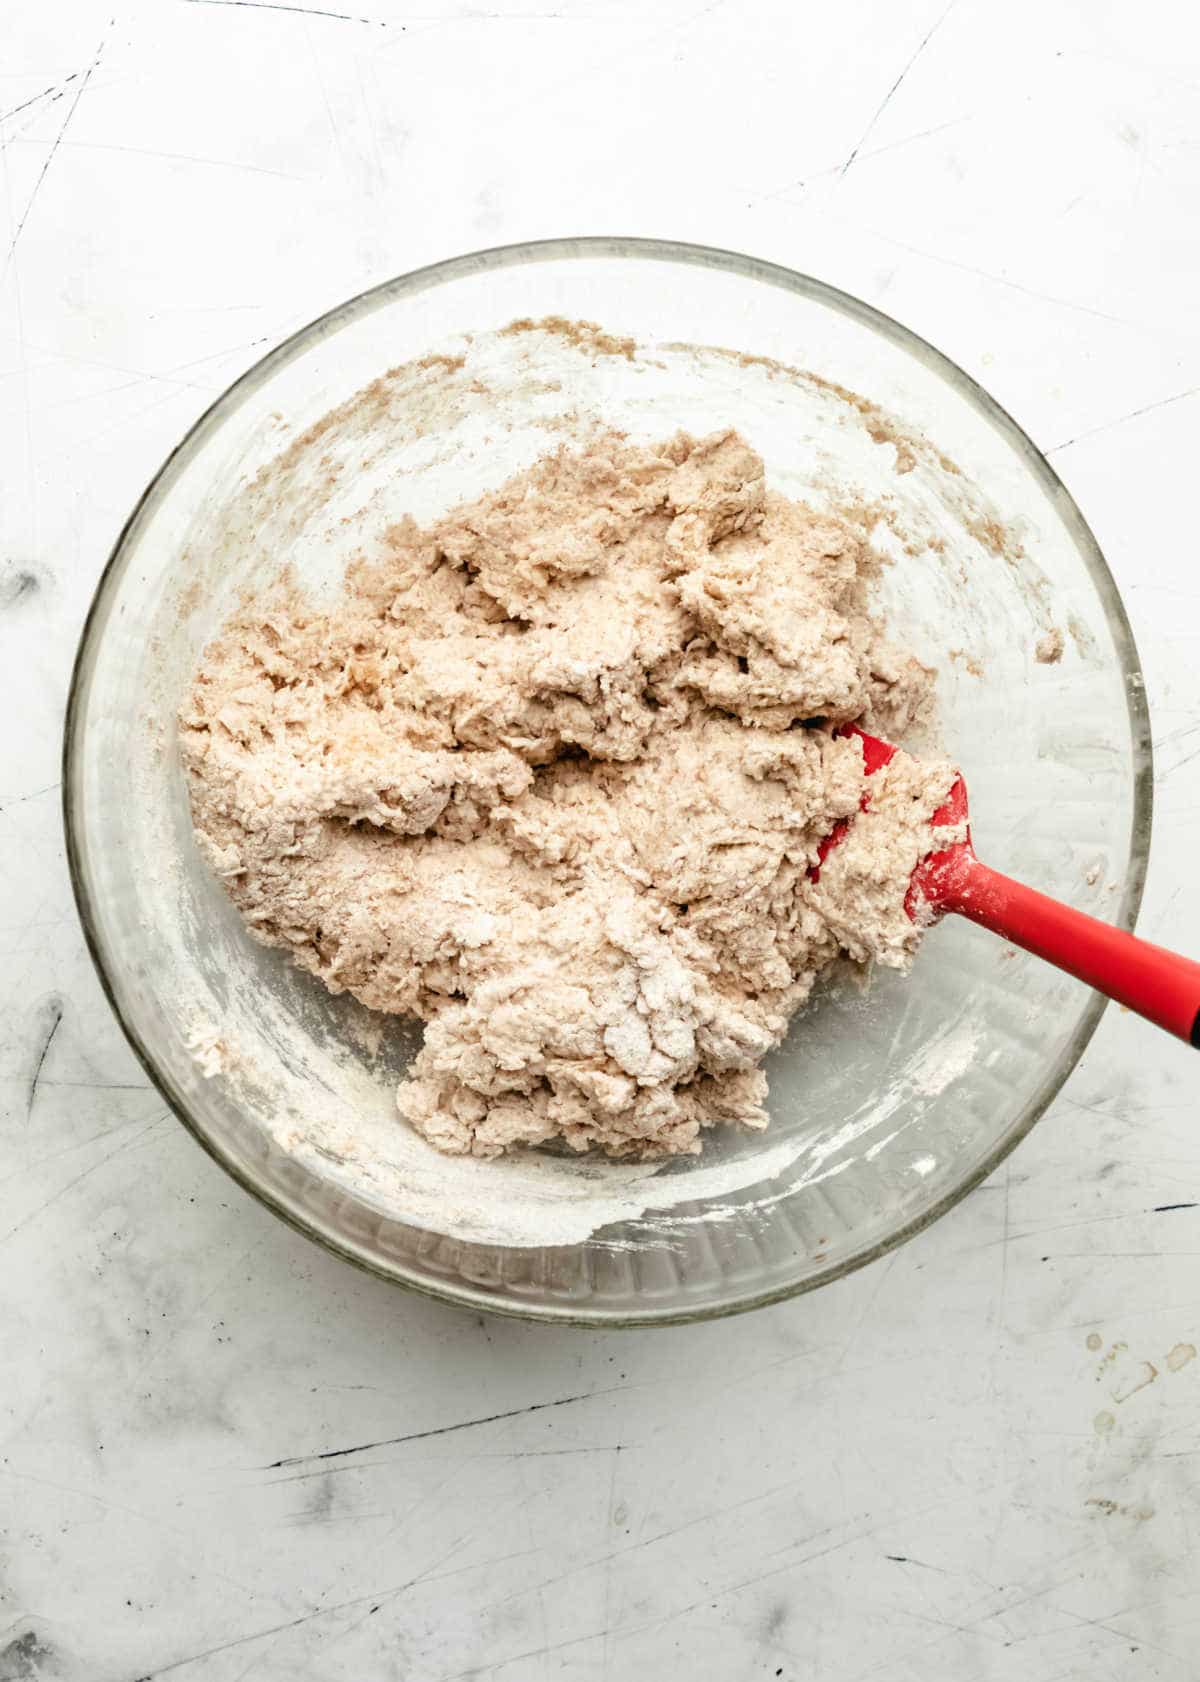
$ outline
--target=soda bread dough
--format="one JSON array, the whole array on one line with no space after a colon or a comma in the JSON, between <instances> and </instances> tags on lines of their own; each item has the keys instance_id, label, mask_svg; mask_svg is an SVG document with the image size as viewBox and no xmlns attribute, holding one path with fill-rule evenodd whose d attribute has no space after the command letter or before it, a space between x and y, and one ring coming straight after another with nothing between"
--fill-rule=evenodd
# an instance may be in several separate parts
<instances>
[{"instance_id":1,"label":"soda bread dough","mask_svg":"<svg viewBox=\"0 0 1200 1682\"><path fill-rule=\"evenodd\" d=\"M485 1156L556 1139L625 1156L697 1151L702 1128L728 1122L765 1128L767 1081L760 1066L821 972L840 955L904 968L920 936L903 905L910 872L932 843L930 822L955 773L902 752L870 782L870 802L812 879L818 844L839 820L857 814L864 786L860 743L835 727L863 718L885 733L902 731L927 698L931 673L888 646L866 600L875 559L851 529L766 490L761 460L736 433L636 447L611 432L558 452L424 531L407 520L388 533L384 559L355 563L332 607L309 600L288 580L244 606L205 652L179 723L198 841L255 936L376 1011L422 1018L425 1044L397 1095L401 1114L439 1149Z\"/></svg>"}]
</instances>

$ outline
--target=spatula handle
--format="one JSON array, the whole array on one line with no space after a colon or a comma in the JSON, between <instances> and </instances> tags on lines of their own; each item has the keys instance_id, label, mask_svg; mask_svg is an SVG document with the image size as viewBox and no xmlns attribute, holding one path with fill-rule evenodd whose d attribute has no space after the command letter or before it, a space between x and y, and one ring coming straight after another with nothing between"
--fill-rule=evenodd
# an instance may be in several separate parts
<instances>
[{"instance_id":1,"label":"spatula handle","mask_svg":"<svg viewBox=\"0 0 1200 1682\"><path fill-rule=\"evenodd\" d=\"M939 898L944 909L958 912L1092 986L1194 1046L1200 1047L1200 963L1194 962L1076 910L1006 876L967 854Z\"/></svg>"}]
</instances>

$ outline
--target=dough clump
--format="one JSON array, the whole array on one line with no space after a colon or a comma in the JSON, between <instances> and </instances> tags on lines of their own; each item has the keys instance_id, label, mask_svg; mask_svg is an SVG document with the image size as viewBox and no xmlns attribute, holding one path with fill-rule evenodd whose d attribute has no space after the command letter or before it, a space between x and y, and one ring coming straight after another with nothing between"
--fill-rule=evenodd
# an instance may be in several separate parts
<instances>
[{"instance_id":1,"label":"dough clump","mask_svg":"<svg viewBox=\"0 0 1200 1682\"><path fill-rule=\"evenodd\" d=\"M179 723L197 839L255 937L373 1010L423 1019L425 1043L398 1095L400 1113L439 1149L485 1156L552 1141L627 1157L697 1151L706 1126L766 1127L764 1059L821 973L840 956L905 968L920 937L903 899L955 772L901 753L864 788L861 743L837 728L856 719L901 732L927 700L931 673L886 643L866 599L876 560L852 529L767 490L761 459L733 431L639 447L610 432L548 455L492 493L423 529L407 519L388 533L383 558L355 562L336 601L319 605L288 580L243 607L205 652ZM819 842L844 818L850 830L817 871Z\"/></svg>"}]
</instances>

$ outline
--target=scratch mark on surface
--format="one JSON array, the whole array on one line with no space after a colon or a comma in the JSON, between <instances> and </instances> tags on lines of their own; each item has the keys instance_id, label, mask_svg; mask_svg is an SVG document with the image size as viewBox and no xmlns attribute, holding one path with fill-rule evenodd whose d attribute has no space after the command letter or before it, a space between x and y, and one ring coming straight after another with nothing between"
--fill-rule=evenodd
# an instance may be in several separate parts
<instances>
[{"instance_id":1,"label":"scratch mark on surface","mask_svg":"<svg viewBox=\"0 0 1200 1682\"><path fill-rule=\"evenodd\" d=\"M605 1626L601 1659L602 1675L607 1678L610 1673L610 1657L612 1585L614 1555L610 1553L604 1564L604 1582L603 1611ZM609 1526L613 1525L616 1506L616 1485L621 1449L619 1443L613 1452L610 1469L606 1518ZM541 1615L543 1640L548 1642L548 1629L545 1611L544 1590L539 1588L538 1598Z\"/></svg>"},{"instance_id":2,"label":"scratch mark on surface","mask_svg":"<svg viewBox=\"0 0 1200 1682\"><path fill-rule=\"evenodd\" d=\"M61 786L61 782L55 783L19 796L7 797L0 798L0 813L13 805L22 804L58 790Z\"/></svg>"},{"instance_id":3,"label":"scratch mark on surface","mask_svg":"<svg viewBox=\"0 0 1200 1682\"><path fill-rule=\"evenodd\" d=\"M903 137L867 151L860 151L855 161L861 164L877 159L897 150L902 149L974 120L971 115L945 121L935 126ZM772 192L754 200L757 205L782 200L787 193L809 186L814 182L843 173L845 165L834 165L793 180Z\"/></svg>"},{"instance_id":4,"label":"scratch mark on surface","mask_svg":"<svg viewBox=\"0 0 1200 1682\"><path fill-rule=\"evenodd\" d=\"M327 91L320 57L310 32L305 33L314 76L326 115L333 145L336 151L341 172L347 191L349 191L349 174L342 136L337 125Z\"/></svg>"},{"instance_id":5,"label":"scratch mark on surface","mask_svg":"<svg viewBox=\"0 0 1200 1682\"><path fill-rule=\"evenodd\" d=\"M93 358L85 358L46 346L31 344L30 348L44 355L54 356L69 362L132 373L137 377L112 387L50 406L60 408L74 402L106 400L147 383L166 384L172 388L166 396L136 412L118 425L136 422L159 405L186 391L196 391L211 395L219 391L221 386L210 381L199 382L172 377L270 342L270 335L264 335L249 341L244 341L161 371L127 369L118 364ZM113 428L106 427L91 436L103 436ZM254 167L235 165L228 166L236 168Z\"/></svg>"},{"instance_id":6,"label":"scratch mark on surface","mask_svg":"<svg viewBox=\"0 0 1200 1682\"><path fill-rule=\"evenodd\" d=\"M328 1607L320 1608L295 1618L219 1644L186 1656L138 1676L134 1682L153 1682L160 1677L200 1661L254 1642L278 1635L325 1617L373 1603L375 1611L387 1600L401 1594L421 1580L420 1575L393 1588L374 1591Z\"/></svg>"},{"instance_id":7,"label":"scratch mark on surface","mask_svg":"<svg viewBox=\"0 0 1200 1682\"><path fill-rule=\"evenodd\" d=\"M339 1634L325 1644L325 1650L329 1650L345 1640L364 1624L369 1618L381 1610L382 1602L377 1602L371 1606L359 1617L355 1619ZM248 1674L249 1670L257 1665L259 1660L255 1659L239 1675L234 1682L242 1682L242 1678Z\"/></svg>"},{"instance_id":8,"label":"scratch mark on surface","mask_svg":"<svg viewBox=\"0 0 1200 1682\"><path fill-rule=\"evenodd\" d=\"M1196 749L1186 754L1168 769L1174 772L1178 771L1195 760L1200 754L1200 749Z\"/></svg>"},{"instance_id":9,"label":"scratch mark on surface","mask_svg":"<svg viewBox=\"0 0 1200 1682\"><path fill-rule=\"evenodd\" d=\"M115 1501L92 1490L46 1477L7 1464L0 1467L0 1476L59 1492L96 1505L104 1512L123 1514L171 1535L193 1543L195 1534L179 1529L165 1520L160 1513L151 1513L141 1508ZM243 1589L243 1582L212 1566L205 1566L205 1575L238 1590Z\"/></svg>"},{"instance_id":10,"label":"scratch mark on surface","mask_svg":"<svg viewBox=\"0 0 1200 1682\"><path fill-rule=\"evenodd\" d=\"M1194 735L1200 731L1200 722L1190 722L1173 730L1162 736L1154 738L1153 745L1156 751L1170 744Z\"/></svg>"},{"instance_id":11,"label":"scratch mark on surface","mask_svg":"<svg viewBox=\"0 0 1200 1682\"><path fill-rule=\"evenodd\" d=\"M106 42L106 36L100 40L95 56L84 72L56 137L44 162L14 233L6 259L6 269L12 258L34 205L81 100L102 57Z\"/></svg>"},{"instance_id":12,"label":"scratch mark on surface","mask_svg":"<svg viewBox=\"0 0 1200 1682\"><path fill-rule=\"evenodd\" d=\"M715 1520L724 1521L733 1513L768 1500L775 1500L783 1493L805 1483L803 1475L766 1490L708 1511L695 1518L623 1545L602 1556L574 1565L568 1570L545 1579L537 1585L538 1592L555 1587L585 1572L591 1572L613 1560L637 1553ZM845 1521L850 1533L796 1560L718 1591L711 1597L712 1601L865 1540L896 1522L896 1516L892 1515L875 1525L856 1530L851 1521ZM477 1610L489 1611L525 1597L531 1592L530 1584L523 1584L520 1588ZM815 1533L803 1543L781 1549L776 1553L786 1553L831 1536L839 1526L829 1526ZM908 1516L914 1519L941 1508L947 1503L941 1501ZM693 1607L669 1615L674 1618ZM869 1514L863 1514L863 1522L869 1521Z\"/></svg>"},{"instance_id":13,"label":"scratch mark on surface","mask_svg":"<svg viewBox=\"0 0 1200 1682\"><path fill-rule=\"evenodd\" d=\"M0 123L6 122L44 99L49 99L51 104L63 96L71 83L78 79L82 72L76 71L68 75L61 84L53 84L0 115Z\"/></svg>"},{"instance_id":14,"label":"scratch mark on surface","mask_svg":"<svg viewBox=\"0 0 1200 1682\"><path fill-rule=\"evenodd\" d=\"M652 1629L659 1629L703 1608L710 1609L742 1591L808 1565L868 1538L896 1521L894 1513L878 1524L862 1530L852 1531L840 1539L780 1566L771 1568L712 1591L697 1600L641 1623L618 1625L613 1632L624 1640ZM581 1635L507 1656L502 1663L507 1666L602 1639L606 1631L602 1626ZM479 1673L472 1667L438 1676L434 1682L463 1682ZM940 1500L909 1515L913 1519L941 1509L951 1502ZM592 1566L603 1562L593 1560Z\"/></svg>"},{"instance_id":15,"label":"scratch mark on surface","mask_svg":"<svg viewBox=\"0 0 1200 1682\"><path fill-rule=\"evenodd\" d=\"M110 1082L93 1080L81 1081L43 1079L40 1083L41 1088L77 1090L91 1092L141 1092L148 1093L153 1090L149 1082L133 1083Z\"/></svg>"},{"instance_id":16,"label":"scratch mark on surface","mask_svg":"<svg viewBox=\"0 0 1200 1682\"><path fill-rule=\"evenodd\" d=\"M453 26L468 23L523 21L589 22L587 15L575 17L558 10L501 11L467 8L449 15L430 12L405 12L405 24L420 24ZM726 4L729 0L711 0L710 4L690 18L681 20L675 27L683 29L719 6Z\"/></svg>"},{"instance_id":17,"label":"scratch mark on surface","mask_svg":"<svg viewBox=\"0 0 1200 1682\"><path fill-rule=\"evenodd\" d=\"M269 1471L336 1459L372 1450L440 1436L493 1423L591 1400L595 1397L613 1393L606 1389L558 1399L500 1412L491 1415L395 1437L309 1455L285 1457L256 1469Z\"/></svg>"},{"instance_id":18,"label":"scratch mark on surface","mask_svg":"<svg viewBox=\"0 0 1200 1682\"><path fill-rule=\"evenodd\" d=\"M949 0L949 4L935 21L901 70L840 170L838 179L843 179L856 160L862 148L882 117L887 107L895 96L920 57L957 3L957 0Z\"/></svg>"},{"instance_id":19,"label":"scratch mark on surface","mask_svg":"<svg viewBox=\"0 0 1200 1682\"><path fill-rule=\"evenodd\" d=\"M1091 1216L1050 1226L1033 1226L1009 1231L1006 1235L970 1246L972 1253L978 1253L1005 1243L1012 1244L1023 1243L1033 1239L1043 1239L1058 1232L1073 1231L1098 1225L1137 1220L1137 1215L1122 1213L1118 1214Z\"/></svg>"},{"instance_id":20,"label":"scratch mark on surface","mask_svg":"<svg viewBox=\"0 0 1200 1682\"><path fill-rule=\"evenodd\" d=\"M384 28L388 27L384 20L337 12L320 8L301 6L281 3L281 0L186 0L186 3L216 5L290 13L305 16L320 17L342 21L352 21Z\"/></svg>"},{"instance_id":21,"label":"scratch mark on surface","mask_svg":"<svg viewBox=\"0 0 1200 1682\"><path fill-rule=\"evenodd\" d=\"M1143 330L1143 324L1104 312L1083 304L1042 292L976 266L918 247L872 228L864 230L883 243L928 261L972 275L1027 297L1115 325Z\"/></svg>"},{"instance_id":22,"label":"scratch mark on surface","mask_svg":"<svg viewBox=\"0 0 1200 1682\"><path fill-rule=\"evenodd\" d=\"M1199 1206L1196 1202L1178 1202L1154 1207L1153 1212L1157 1213L1170 1212L1193 1209Z\"/></svg>"},{"instance_id":23,"label":"scratch mark on surface","mask_svg":"<svg viewBox=\"0 0 1200 1682\"><path fill-rule=\"evenodd\" d=\"M1148 1249L1137 1251L1129 1251L1105 1249L1098 1249L1094 1251L1073 1252L1069 1251L1057 1252L1056 1260L1085 1260L1089 1261L1121 1259L1143 1259L1162 1260L1164 1252L1160 1249ZM1177 1250L1169 1253L1174 1257L1185 1258L1200 1256L1200 1250L1182 1251Z\"/></svg>"},{"instance_id":24,"label":"scratch mark on surface","mask_svg":"<svg viewBox=\"0 0 1200 1682\"><path fill-rule=\"evenodd\" d=\"M115 152L207 167L216 167L295 181L305 179L292 173L234 160L214 158L190 153L171 152L125 145L95 142L75 142L67 141L67 150Z\"/></svg>"},{"instance_id":25,"label":"scratch mark on surface","mask_svg":"<svg viewBox=\"0 0 1200 1682\"><path fill-rule=\"evenodd\" d=\"M108 435L119 427L135 423L156 409L182 395L185 390L212 391L219 390L218 386L198 385L193 382L177 380L173 376L249 351L271 342L272 334L259 336L168 368L160 373L148 373L143 377L159 382L168 381L174 389L119 422L110 424L89 435L83 442ZM279 335L286 333L288 324L286 318ZM140 379L130 383L134 385L141 383Z\"/></svg>"},{"instance_id":26,"label":"scratch mark on surface","mask_svg":"<svg viewBox=\"0 0 1200 1682\"><path fill-rule=\"evenodd\" d=\"M63 1199L78 1185L114 1158L133 1146L171 1116L169 1111L160 1115L132 1139L124 1142L67 1183L19 1221L0 1237L0 1247L23 1230L48 1209Z\"/></svg>"},{"instance_id":27,"label":"scratch mark on surface","mask_svg":"<svg viewBox=\"0 0 1200 1682\"><path fill-rule=\"evenodd\" d=\"M318 1478L325 1478L344 1473L355 1474L393 1465L395 1460L387 1457L372 1461L359 1461L352 1464L318 1468L310 1471L292 1472L267 1480L272 1485L281 1485L290 1482L308 1482ZM458 1466L444 1482L449 1483L461 1474L464 1466L473 1464L481 1456L473 1455ZM240 1471L252 1470L257 1471L272 1470L264 1467L249 1468L239 1467ZM421 1506L427 1498L423 1497L415 1506ZM393 1531L398 1528L398 1524L393 1526Z\"/></svg>"},{"instance_id":28,"label":"scratch mark on surface","mask_svg":"<svg viewBox=\"0 0 1200 1682\"><path fill-rule=\"evenodd\" d=\"M500 1451L482 1451L473 1458L480 1461L493 1460L523 1460L553 1457L577 1457L620 1452L625 1445L610 1443L578 1448L552 1449L516 1449Z\"/></svg>"},{"instance_id":29,"label":"scratch mark on surface","mask_svg":"<svg viewBox=\"0 0 1200 1682\"><path fill-rule=\"evenodd\" d=\"M28 1086L26 1110L27 1118L32 1116L41 1075L52 1043L64 1017L64 1005L60 996L54 995L47 1003L44 1013L44 1022L41 1044L36 1054Z\"/></svg>"},{"instance_id":30,"label":"scratch mark on surface","mask_svg":"<svg viewBox=\"0 0 1200 1682\"><path fill-rule=\"evenodd\" d=\"M45 1155L39 1155L38 1163L39 1169L70 1155L74 1155L101 1140L126 1133L132 1128L142 1125L144 1117L138 1116L118 1125L103 1127L76 1143ZM28 1169L23 1165L14 1168L0 1179L0 1189L14 1180L27 1177ZM60 1084L42 1079L41 1088L45 1089ZM141 1088L129 1088L149 1094L153 1091L149 1086ZM108 1090L102 1087L94 1088L89 1084L86 1090Z\"/></svg>"},{"instance_id":31,"label":"scratch mark on surface","mask_svg":"<svg viewBox=\"0 0 1200 1682\"><path fill-rule=\"evenodd\" d=\"M1068 448L1084 440L1092 438L1152 412L1185 400L1200 394L1200 386L1194 386L1171 396L1143 406L1093 428L1088 429L1057 445L1051 447L1044 452L1048 456Z\"/></svg>"}]
</instances>

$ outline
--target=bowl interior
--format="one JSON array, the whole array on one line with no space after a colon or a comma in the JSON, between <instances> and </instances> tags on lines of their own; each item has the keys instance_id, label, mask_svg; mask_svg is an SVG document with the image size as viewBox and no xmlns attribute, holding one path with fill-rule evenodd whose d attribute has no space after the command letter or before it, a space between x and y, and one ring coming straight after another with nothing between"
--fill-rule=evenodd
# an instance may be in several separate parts
<instances>
[{"instance_id":1,"label":"bowl interior","mask_svg":"<svg viewBox=\"0 0 1200 1682\"><path fill-rule=\"evenodd\" d=\"M703 1156L651 1169L539 1154L493 1164L442 1158L397 1119L392 1090L421 1030L376 1022L252 943L194 847L173 722L200 650L244 590L289 564L318 591L406 512L424 520L491 486L589 423L613 425L642 440L736 425L760 452L776 488L858 522L892 558L878 593L895 639L938 668L939 741L966 769L977 849L991 863L1108 919L1131 921L1140 892L1149 827L1148 739L1137 659L1110 578L1074 505L1017 427L935 352L874 312L811 281L724 254L635 242L577 241L477 255L395 282L336 311L269 356L214 407L163 469L122 536L85 630L68 724L66 795L73 871L92 948L127 1033L183 1119L240 1180L315 1236L380 1271L448 1296L535 1315L624 1323L725 1312L814 1284L864 1260L949 1207L1034 1121L1080 1053L1100 1008L1084 988L955 918L931 931L910 978L880 975L865 995L844 978L823 989L769 1063L772 1126L766 1135L710 1134ZM1062 632L1062 659L1042 664L1034 650L1045 633Z\"/></svg>"}]
</instances>

